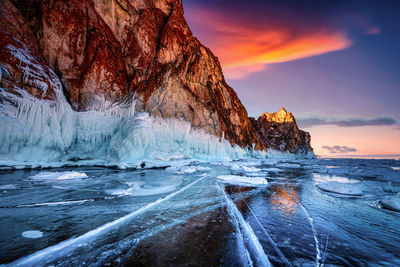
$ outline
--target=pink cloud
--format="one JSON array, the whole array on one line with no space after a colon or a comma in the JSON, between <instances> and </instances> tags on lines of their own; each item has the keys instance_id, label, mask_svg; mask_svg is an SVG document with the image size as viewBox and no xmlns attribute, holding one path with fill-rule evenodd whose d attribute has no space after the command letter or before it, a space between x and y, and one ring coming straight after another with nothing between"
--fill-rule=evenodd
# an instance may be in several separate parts
<instances>
[{"instance_id":1,"label":"pink cloud","mask_svg":"<svg viewBox=\"0 0 400 267\"><path fill-rule=\"evenodd\" d=\"M246 77L252 73L263 70L267 64L285 62L310 57L344 49L352 45L352 42L344 32L323 26L315 25L305 25L294 22L283 21L259 23L241 21L237 18L230 17L225 15L212 12L199 8L195 8L189 11L191 15L190 20L194 26L201 29L201 40L205 45L210 47L213 52L220 60L226 77L232 79L241 79Z\"/></svg>"}]
</instances>

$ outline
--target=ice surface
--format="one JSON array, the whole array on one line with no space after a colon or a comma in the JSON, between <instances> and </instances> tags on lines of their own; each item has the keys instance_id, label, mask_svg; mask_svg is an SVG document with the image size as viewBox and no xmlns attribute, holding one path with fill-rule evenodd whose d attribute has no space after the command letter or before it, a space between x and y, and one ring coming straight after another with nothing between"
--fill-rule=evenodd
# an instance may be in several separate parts
<instances>
[{"instance_id":1,"label":"ice surface","mask_svg":"<svg viewBox=\"0 0 400 267\"><path fill-rule=\"evenodd\" d=\"M281 172L284 170L277 168L266 168L265 170L268 172L277 173L277 172Z\"/></svg>"},{"instance_id":2,"label":"ice surface","mask_svg":"<svg viewBox=\"0 0 400 267\"><path fill-rule=\"evenodd\" d=\"M245 172L260 172L261 170L261 169L254 167L250 167L244 166L242 167Z\"/></svg>"},{"instance_id":3,"label":"ice surface","mask_svg":"<svg viewBox=\"0 0 400 267\"><path fill-rule=\"evenodd\" d=\"M380 203L383 208L388 209L394 211L400 212L400 198L398 197L388 197L381 200Z\"/></svg>"},{"instance_id":4,"label":"ice surface","mask_svg":"<svg viewBox=\"0 0 400 267\"><path fill-rule=\"evenodd\" d=\"M262 174L259 172L263 171L260 169L252 166L240 165L234 164L233 166L232 164L231 170L232 174L239 175L243 174L249 176L259 176Z\"/></svg>"},{"instance_id":5,"label":"ice surface","mask_svg":"<svg viewBox=\"0 0 400 267\"><path fill-rule=\"evenodd\" d=\"M34 239L43 237L43 233L41 231L35 230L27 230L29 231L24 231L21 235L26 238Z\"/></svg>"},{"instance_id":6,"label":"ice surface","mask_svg":"<svg viewBox=\"0 0 400 267\"><path fill-rule=\"evenodd\" d=\"M382 189L386 192L392 193L396 193L397 191L396 187L393 186L391 181L388 182L382 186Z\"/></svg>"},{"instance_id":7,"label":"ice surface","mask_svg":"<svg viewBox=\"0 0 400 267\"><path fill-rule=\"evenodd\" d=\"M11 264L17 266L25 266L44 265L42 261L49 261L54 260L61 256L59 252L61 252L66 255L67 254L75 249L91 240L94 240L104 234L117 227L122 225L132 219L152 208L172 198L178 194L186 190L194 185L204 179L204 177L202 177L185 186L174 192L162 198L160 198L155 201L149 203L126 215L90 231L80 236L71 238L55 245L51 246L27 256L19 259Z\"/></svg>"},{"instance_id":8,"label":"ice surface","mask_svg":"<svg viewBox=\"0 0 400 267\"><path fill-rule=\"evenodd\" d=\"M238 232L237 234L240 236L240 242L244 242L248 246L254 257L258 266L271 266L270 262L267 255L265 253L262 246L253 229L245 219L231 199L229 198L224 189L223 190L220 185L220 190L222 193L224 198L227 203L228 211L229 214L232 218ZM248 261L246 265L253 266L253 263L249 255L247 248L243 246L239 247L247 251L248 258L247 256Z\"/></svg>"},{"instance_id":9,"label":"ice surface","mask_svg":"<svg viewBox=\"0 0 400 267\"><path fill-rule=\"evenodd\" d=\"M358 196L363 195L362 183L345 183L334 181L331 182L328 182L322 183L315 185L319 188L324 191L340 194L347 195L351 195Z\"/></svg>"},{"instance_id":10,"label":"ice surface","mask_svg":"<svg viewBox=\"0 0 400 267\"><path fill-rule=\"evenodd\" d=\"M123 182L124 189L119 187L111 189L107 189L105 192L108 194L118 196L148 196L157 195L174 191L179 186L182 184L182 180L178 177L174 177L174 179L166 179L161 181L153 182L147 182L142 181L132 182Z\"/></svg>"},{"instance_id":11,"label":"ice surface","mask_svg":"<svg viewBox=\"0 0 400 267\"><path fill-rule=\"evenodd\" d=\"M243 185L251 186L260 185L264 185L268 184L268 182L265 178L261 177L250 177L246 176L230 175L220 175L216 177L218 178L217 179L222 181L222 182L230 184Z\"/></svg>"},{"instance_id":12,"label":"ice surface","mask_svg":"<svg viewBox=\"0 0 400 267\"><path fill-rule=\"evenodd\" d=\"M273 160L248 158L216 164L186 160L174 160L170 163L178 168L174 169L155 169L123 170L90 166L59 168L53 172L76 171L87 174L91 179L51 180L47 183L28 178L39 172L35 170L15 170L0 173L0 186L15 185L17 189L1 194L0 205L2 212L0 225L13 225L0 233L0 264L35 266L59 265L68 266L82 265L101 266L124 264L122 258L129 258L133 261L154 260L155 252L173 259L187 252L178 248L184 246L199 257L181 260L182 265L199 263L198 259L204 258L200 252L207 248L206 255L212 255L228 266L259 265L265 254L273 266L316 266L316 263L326 266L367 265L398 266L400 259L397 252L400 242L398 212L383 210L395 207L397 193L383 190L385 186L398 188L398 180L384 180L398 173L389 167L396 164L390 161L336 160L317 159L312 163L292 160L285 162L305 166L325 167L332 165L342 168L358 168L361 172L370 171L375 175L372 179L349 176L334 176L326 174L314 174L313 169L283 168L279 175L282 179L268 180L268 186L243 183L226 184L216 177L231 174L233 165L260 168L264 172L275 164ZM362 185L363 198L342 197L321 191L315 184L337 182L355 186ZM201 182L162 204L158 201L200 178ZM22 237L20 233L30 229L43 231L43 237L35 240ZM179 185L174 190L163 195L149 195L158 189L168 191L167 185L174 185L175 180ZM107 194L113 190L130 190L130 195L122 196ZM196 172L186 174L182 171L196 166ZM206 173L200 171L199 166L206 168ZM245 174L245 179L255 179ZM208 246L211 237L212 246ZM225 202L225 192L228 198Z\"/></svg>"},{"instance_id":13,"label":"ice surface","mask_svg":"<svg viewBox=\"0 0 400 267\"><path fill-rule=\"evenodd\" d=\"M17 207L32 207L47 206L51 206L68 205L81 204L94 201L94 199L84 199L80 200L74 200L66 201L48 202L39 203L29 204L24 204L16 206Z\"/></svg>"},{"instance_id":14,"label":"ice surface","mask_svg":"<svg viewBox=\"0 0 400 267\"><path fill-rule=\"evenodd\" d=\"M65 172L41 172L37 174L30 177L31 179L38 180L46 181L47 180L63 180L74 179L87 178L88 176L84 173L77 172L73 171L67 171Z\"/></svg>"},{"instance_id":15,"label":"ice surface","mask_svg":"<svg viewBox=\"0 0 400 267\"><path fill-rule=\"evenodd\" d=\"M276 167L281 168L299 168L303 167L299 164L293 163L281 163L276 165L278 166Z\"/></svg>"}]
</instances>

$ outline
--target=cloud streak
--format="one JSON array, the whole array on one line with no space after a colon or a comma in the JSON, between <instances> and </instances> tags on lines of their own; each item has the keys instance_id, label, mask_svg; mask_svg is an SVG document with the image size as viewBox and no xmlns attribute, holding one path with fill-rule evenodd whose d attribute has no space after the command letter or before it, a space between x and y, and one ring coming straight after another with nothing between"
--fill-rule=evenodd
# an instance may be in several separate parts
<instances>
[{"instance_id":1,"label":"cloud streak","mask_svg":"<svg viewBox=\"0 0 400 267\"><path fill-rule=\"evenodd\" d=\"M298 119L299 126L305 128L309 128L314 126L329 125L334 125L340 127L350 127L373 126L389 126L397 124L397 120L393 118L389 117L379 117L381 118L365 119L355 118L351 119L339 120L335 119L315 118L310 118Z\"/></svg>"},{"instance_id":2,"label":"cloud streak","mask_svg":"<svg viewBox=\"0 0 400 267\"><path fill-rule=\"evenodd\" d=\"M264 66L270 64L284 62L310 57L344 49L352 45L352 41L348 37L345 32L323 25L314 24L312 25L307 25L296 20L289 20L281 21L277 18L269 18L269 20L261 23L249 20L241 19L230 14L218 13L195 6L189 6L187 9L191 15L189 18L192 27L201 29L204 33L203 36L200 31L200 40L210 47L214 53L220 60L226 77L232 79L240 79L244 78L250 74L264 69Z\"/></svg>"},{"instance_id":3,"label":"cloud streak","mask_svg":"<svg viewBox=\"0 0 400 267\"><path fill-rule=\"evenodd\" d=\"M347 154L351 152L355 152L359 151L355 148L346 146L341 146L335 145L337 146L322 146L322 149L327 151L331 154Z\"/></svg>"}]
</instances>

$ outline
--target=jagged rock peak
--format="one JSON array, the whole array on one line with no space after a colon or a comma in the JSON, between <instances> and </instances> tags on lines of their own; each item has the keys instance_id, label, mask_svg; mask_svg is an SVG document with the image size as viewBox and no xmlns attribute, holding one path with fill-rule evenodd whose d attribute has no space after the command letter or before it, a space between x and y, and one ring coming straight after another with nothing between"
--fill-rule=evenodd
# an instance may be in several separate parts
<instances>
[{"instance_id":1,"label":"jagged rock peak","mask_svg":"<svg viewBox=\"0 0 400 267\"><path fill-rule=\"evenodd\" d=\"M292 113L287 111L282 107L278 112L272 113L263 113L257 120L251 117L251 122L254 128L256 129L263 146L269 148L282 151L288 151L292 153L306 153L314 151L311 146L311 137L309 133L301 130L298 127L295 119Z\"/></svg>"},{"instance_id":2,"label":"jagged rock peak","mask_svg":"<svg viewBox=\"0 0 400 267\"><path fill-rule=\"evenodd\" d=\"M284 107L280 107L282 108L277 112L273 113L264 112L259 118L264 118L269 121L272 122L282 123L287 122L293 122L297 125L295 121L295 119L291 112L287 112L285 108Z\"/></svg>"}]
</instances>

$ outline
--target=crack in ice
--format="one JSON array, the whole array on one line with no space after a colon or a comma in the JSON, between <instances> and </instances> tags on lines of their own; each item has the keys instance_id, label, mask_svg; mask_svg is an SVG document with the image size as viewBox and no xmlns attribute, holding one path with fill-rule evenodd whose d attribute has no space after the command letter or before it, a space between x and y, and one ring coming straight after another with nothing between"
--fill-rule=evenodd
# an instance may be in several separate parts
<instances>
[{"instance_id":1,"label":"crack in ice","mask_svg":"<svg viewBox=\"0 0 400 267\"><path fill-rule=\"evenodd\" d=\"M45 256L47 260L54 253L62 251L64 255L68 253L68 247L70 251L74 249L76 245L80 242L86 241L91 238L95 238L99 235L104 233L113 228L131 219L153 207L161 203L170 199L180 193L186 190L195 184L202 180L206 178L206 176L204 176L187 185L176 191L166 196L148 204L131 213L124 216L120 218L88 232L78 237L69 239L57 244L46 248L35 253L22 258L10 263L10 266L16 266L33 265Z\"/></svg>"},{"instance_id":2,"label":"crack in ice","mask_svg":"<svg viewBox=\"0 0 400 267\"><path fill-rule=\"evenodd\" d=\"M299 205L302 209L306 215L307 218L310 224L315 242L316 254L316 266L322 266L322 264L320 264L321 254L319 247L319 242L317 237L317 233L314 226L313 219L306 208L305 207L305 206L292 195L289 190L287 190L285 183L283 186L286 191L295 202L299 204Z\"/></svg>"},{"instance_id":3,"label":"crack in ice","mask_svg":"<svg viewBox=\"0 0 400 267\"><path fill-rule=\"evenodd\" d=\"M233 202L227 195L225 191L219 182L219 187L221 192L224 197L227 204L227 209L229 214L231 218L233 218L236 223L242 228L243 232L247 234L249 244L252 251L255 254L258 266L271 266L270 262L261 245L251 226L247 223L243 216L237 208ZM240 234L244 236L241 230ZM249 261L249 264L252 265L252 262Z\"/></svg>"}]
</instances>

